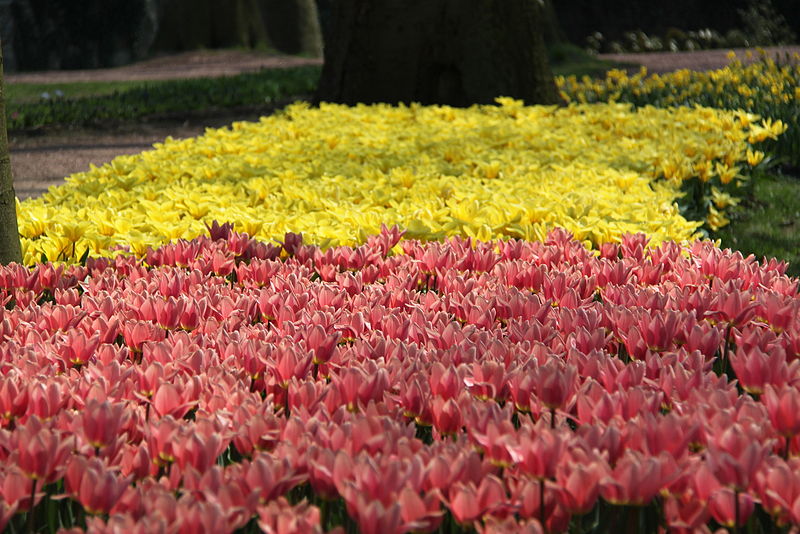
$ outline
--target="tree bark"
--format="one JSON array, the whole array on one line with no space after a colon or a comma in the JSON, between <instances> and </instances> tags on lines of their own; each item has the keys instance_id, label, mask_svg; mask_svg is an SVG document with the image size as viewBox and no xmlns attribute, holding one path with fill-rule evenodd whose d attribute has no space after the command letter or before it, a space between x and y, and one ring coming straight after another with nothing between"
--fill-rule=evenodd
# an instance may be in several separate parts
<instances>
[{"instance_id":1,"label":"tree bark","mask_svg":"<svg viewBox=\"0 0 800 534\"><path fill-rule=\"evenodd\" d=\"M549 45L552 44L566 42L566 37L560 24L551 0L543 0L542 7L542 30L545 43Z\"/></svg>"},{"instance_id":2,"label":"tree bark","mask_svg":"<svg viewBox=\"0 0 800 534\"><path fill-rule=\"evenodd\" d=\"M529 104L556 104L560 101L546 57L542 28L543 9L536 0L341 0L334 4L331 39L325 46L325 63L317 97L319 101L346 103L400 103L445 104L457 106L493 103L496 97L505 96L520 99Z\"/></svg>"},{"instance_id":3,"label":"tree bark","mask_svg":"<svg viewBox=\"0 0 800 534\"><path fill-rule=\"evenodd\" d=\"M216 0L160 0L160 17L158 34L154 46L154 51L171 51L238 46L248 48L266 48L289 54L302 54L318 57L322 55L322 38L317 8L314 0L227 0L223 2Z\"/></svg>"},{"instance_id":4,"label":"tree bark","mask_svg":"<svg viewBox=\"0 0 800 534\"><path fill-rule=\"evenodd\" d=\"M5 93L3 75L2 43L0 41L0 261L3 265L13 262L21 263L22 259L16 212L16 197L11 170L6 124Z\"/></svg>"},{"instance_id":5,"label":"tree bark","mask_svg":"<svg viewBox=\"0 0 800 534\"><path fill-rule=\"evenodd\" d=\"M265 23L271 41L275 48L289 54L302 54L317 57L322 56L322 35L317 7L314 0L266 0L264 13L266 18Z\"/></svg>"}]
</instances>

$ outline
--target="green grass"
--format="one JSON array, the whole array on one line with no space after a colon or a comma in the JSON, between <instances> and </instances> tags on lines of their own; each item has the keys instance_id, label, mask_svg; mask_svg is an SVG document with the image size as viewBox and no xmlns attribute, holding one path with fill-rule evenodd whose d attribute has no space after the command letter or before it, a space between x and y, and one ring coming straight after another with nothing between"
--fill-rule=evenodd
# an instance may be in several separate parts
<instances>
[{"instance_id":1,"label":"green grass","mask_svg":"<svg viewBox=\"0 0 800 534\"><path fill-rule=\"evenodd\" d=\"M153 118L173 118L177 116L233 109L267 110L281 102L306 97L314 92L321 70L316 65L282 69L266 69L258 72L226 77L132 83L126 88L112 84L96 84L95 89L106 93L72 97L63 97L28 101L9 98L7 109L7 126L9 130L30 130L48 127L88 127L146 120ZM43 89L54 92L60 85L38 84L37 91Z\"/></svg>"},{"instance_id":2,"label":"green grass","mask_svg":"<svg viewBox=\"0 0 800 534\"><path fill-rule=\"evenodd\" d=\"M56 83L8 83L5 88L8 101L14 104L36 103L45 99L41 96L46 93L55 98L56 91L61 91L61 98L70 99L104 96L122 92L147 86L153 86L165 83L164 81L108 81L86 82Z\"/></svg>"},{"instance_id":3,"label":"green grass","mask_svg":"<svg viewBox=\"0 0 800 534\"><path fill-rule=\"evenodd\" d=\"M566 43L548 44L548 59L554 76L567 76L574 75L580 78L585 75L592 77L603 77L608 70L615 69L631 69L638 70L639 65L601 60L572 44Z\"/></svg>"},{"instance_id":4,"label":"green grass","mask_svg":"<svg viewBox=\"0 0 800 534\"><path fill-rule=\"evenodd\" d=\"M800 277L800 177L775 172L757 177L754 186L752 196L743 200L741 204L732 210L730 214L731 224L719 230L712 237L721 241L723 247L741 251L745 255L754 254L758 259L775 257L789 262L788 274Z\"/></svg>"}]
</instances>

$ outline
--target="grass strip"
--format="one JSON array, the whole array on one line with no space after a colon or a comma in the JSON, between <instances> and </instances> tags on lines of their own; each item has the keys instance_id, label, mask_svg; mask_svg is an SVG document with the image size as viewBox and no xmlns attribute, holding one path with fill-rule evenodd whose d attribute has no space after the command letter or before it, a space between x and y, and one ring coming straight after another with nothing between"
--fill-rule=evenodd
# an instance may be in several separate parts
<instances>
[{"instance_id":1,"label":"grass strip","mask_svg":"<svg viewBox=\"0 0 800 534\"><path fill-rule=\"evenodd\" d=\"M75 127L96 126L102 124L143 120L154 117L237 108L269 108L279 101L296 98L314 93L321 69L315 65L282 69L269 69L227 77L165 81L136 86L104 95L73 98L59 97L33 102L10 101L7 110L8 130L32 130L50 126Z\"/></svg>"}]
</instances>

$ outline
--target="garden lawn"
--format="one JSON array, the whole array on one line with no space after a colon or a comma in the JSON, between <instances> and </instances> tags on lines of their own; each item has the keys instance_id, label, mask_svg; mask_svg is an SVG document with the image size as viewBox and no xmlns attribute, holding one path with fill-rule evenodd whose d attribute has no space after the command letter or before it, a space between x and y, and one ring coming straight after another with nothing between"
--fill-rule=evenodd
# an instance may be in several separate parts
<instances>
[{"instance_id":1,"label":"garden lawn","mask_svg":"<svg viewBox=\"0 0 800 534\"><path fill-rule=\"evenodd\" d=\"M730 211L731 224L714 233L714 238L720 239L722 247L729 247L747 254L753 253L758 257L779 258L789 263L787 273L793 276L800 276L800 179L796 176L775 173L758 177L754 182L752 197L746 197L739 206Z\"/></svg>"},{"instance_id":2,"label":"garden lawn","mask_svg":"<svg viewBox=\"0 0 800 534\"><path fill-rule=\"evenodd\" d=\"M9 102L7 108L7 127L11 130L38 130L49 127L64 128L94 126L113 126L121 123L231 109L249 109L264 112L272 110L279 103L294 100L312 94L316 87L320 70L318 66L266 69L256 72L224 77L140 82L107 82L62 84L22 84L9 87ZM47 93L48 98L32 99L32 93Z\"/></svg>"}]
</instances>

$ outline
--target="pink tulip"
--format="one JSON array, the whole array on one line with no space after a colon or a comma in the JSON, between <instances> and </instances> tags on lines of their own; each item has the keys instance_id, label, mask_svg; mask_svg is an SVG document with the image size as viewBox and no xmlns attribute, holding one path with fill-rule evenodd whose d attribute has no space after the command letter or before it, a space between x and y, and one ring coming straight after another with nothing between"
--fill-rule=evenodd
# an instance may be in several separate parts
<instances>
[{"instance_id":1,"label":"pink tulip","mask_svg":"<svg viewBox=\"0 0 800 534\"><path fill-rule=\"evenodd\" d=\"M142 346L146 341L160 341L164 339L166 335L163 329L149 322L141 321L127 321L123 327L123 335L126 345L132 350L136 352L141 352Z\"/></svg>"},{"instance_id":2,"label":"pink tulip","mask_svg":"<svg viewBox=\"0 0 800 534\"><path fill-rule=\"evenodd\" d=\"M58 414L68 402L68 385L65 379L52 378L46 382L40 381L33 382L28 389L28 402L26 414L38 416L39 418L46 419L51 418Z\"/></svg>"},{"instance_id":3,"label":"pink tulip","mask_svg":"<svg viewBox=\"0 0 800 534\"><path fill-rule=\"evenodd\" d=\"M160 417L164 417L168 415L180 419L190 410L195 403L186 399L183 391L173 384L168 382L165 382L158 386L153 396L152 403L153 412Z\"/></svg>"},{"instance_id":4,"label":"pink tulip","mask_svg":"<svg viewBox=\"0 0 800 534\"><path fill-rule=\"evenodd\" d=\"M536 371L536 378L534 385L536 394L540 402L547 408L551 410L564 409L571 400L577 389L577 375L576 368L573 366L557 363L557 360L553 359L543 366L539 367Z\"/></svg>"},{"instance_id":5,"label":"pink tulip","mask_svg":"<svg viewBox=\"0 0 800 534\"><path fill-rule=\"evenodd\" d=\"M17 372L11 371L0 380L0 422L3 422L2 426L6 426L10 423L12 423L26 412L29 399L27 384L23 384L21 375Z\"/></svg>"},{"instance_id":6,"label":"pink tulip","mask_svg":"<svg viewBox=\"0 0 800 534\"><path fill-rule=\"evenodd\" d=\"M279 460L263 453L258 455L251 461L242 463L244 471L244 480L250 490L258 494L262 502L267 502L284 494L293 487L303 481L306 477L295 472L287 459Z\"/></svg>"},{"instance_id":7,"label":"pink tulip","mask_svg":"<svg viewBox=\"0 0 800 534\"><path fill-rule=\"evenodd\" d=\"M508 374L507 386L509 390L509 394L514 403L515 408L519 411L524 412L530 411L531 407L531 398L535 390L536 384L535 382L536 378L533 373L530 373L523 369L518 369Z\"/></svg>"},{"instance_id":8,"label":"pink tulip","mask_svg":"<svg viewBox=\"0 0 800 534\"><path fill-rule=\"evenodd\" d=\"M476 486L471 483L466 484L457 483L449 490L447 505L457 522L467 524L487 514L492 515L510 509L510 503L504 485L501 480L490 474Z\"/></svg>"},{"instance_id":9,"label":"pink tulip","mask_svg":"<svg viewBox=\"0 0 800 534\"><path fill-rule=\"evenodd\" d=\"M663 507L665 520L671 532L690 534L701 531L708 521L711 515L707 503L696 498L696 496L689 492L678 496L667 496L663 502Z\"/></svg>"},{"instance_id":10,"label":"pink tulip","mask_svg":"<svg viewBox=\"0 0 800 534\"><path fill-rule=\"evenodd\" d=\"M409 531L426 532L431 532L438 528L444 516L444 512L441 508L441 497L437 489L422 496L416 491L406 486L399 494L398 501L405 529Z\"/></svg>"},{"instance_id":11,"label":"pink tulip","mask_svg":"<svg viewBox=\"0 0 800 534\"><path fill-rule=\"evenodd\" d=\"M14 515L16 513L18 504L16 503L12 504L2 501L0 504L0 531L4 531L7 524Z\"/></svg>"},{"instance_id":12,"label":"pink tulip","mask_svg":"<svg viewBox=\"0 0 800 534\"><path fill-rule=\"evenodd\" d=\"M294 506L290 505L286 499L282 497L258 509L258 524L264 533L269 534L322 534L320 511L317 507L310 505L304 501Z\"/></svg>"},{"instance_id":13,"label":"pink tulip","mask_svg":"<svg viewBox=\"0 0 800 534\"><path fill-rule=\"evenodd\" d=\"M714 318L729 325L740 327L752 319L756 311L756 306L751 300L749 292L735 291L718 293L712 303L712 310L715 311Z\"/></svg>"},{"instance_id":14,"label":"pink tulip","mask_svg":"<svg viewBox=\"0 0 800 534\"><path fill-rule=\"evenodd\" d=\"M481 399L493 399L498 401L502 401L507 397L506 374L504 365L499 362L489 360L480 364L476 363L472 365L472 376L464 377L464 382L471 394Z\"/></svg>"},{"instance_id":15,"label":"pink tulip","mask_svg":"<svg viewBox=\"0 0 800 534\"><path fill-rule=\"evenodd\" d=\"M166 417L149 422L145 430L145 434L148 447L148 451L152 459L153 463L162 468L170 466L175 460L174 450L175 446L175 441L179 434L180 430L180 424L171 416L167 415Z\"/></svg>"},{"instance_id":16,"label":"pink tulip","mask_svg":"<svg viewBox=\"0 0 800 534\"><path fill-rule=\"evenodd\" d=\"M762 506L766 512L773 516L779 525L788 524L791 520L791 513L793 505L800 497L800 476L798 476L798 460L793 458L788 462L772 456L769 462L756 474L754 486Z\"/></svg>"},{"instance_id":17,"label":"pink tulip","mask_svg":"<svg viewBox=\"0 0 800 534\"><path fill-rule=\"evenodd\" d=\"M710 470L723 486L727 486L740 492L746 491L756 473L761 467L766 458L769 451L768 446L757 442L747 435L739 425L733 425L714 437L714 441L709 444L706 454L706 462Z\"/></svg>"},{"instance_id":18,"label":"pink tulip","mask_svg":"<svg viewBox=\"0 0 800 534\"><path fill-rule=\"evenodd\" d=\"M767 409L770 421L777 432L787 438L790 438L800 433L800 390L792 386L785 386L780 389L771 385L767 385L764 390L763 401Z\"/></svg>"},{"instance_id":19,"label":"pink tulip","mask_svg":"<svg viewBox=\"0 0 800 534\"><path fill-rule=\"evenodd\" d=\"M60 432L47 427L38 417L32 417L23 425L18 426L12 435L12 453L11 457L23 473L30 478L37 481L41 480L45 484L53 481L59 478L65 467L64 463L74 444L74 438L70 436L65 436Z\"/></svg>"},{"instance_id":20,"label":"pink tulip","mask_svg":"<svg viewBox=\"0 0 800 534\"><path fill-rule=\"evenodd\" d=\"M37 266L35 270L32 274L33 282L33 286L38 292L44 289L51 290L58 287L62 287L65 281L63 275L65 266L63 264L57 266L51 263L44 263Z\"/></svg>"},{"instance_id":21,"label":"pink tulip","mask_svg":"<svg viewBox=\"0 0 800 534\"><path fill-rule=\"evenodd\" d=\"M464 388L464 382L460 377L458 372L454 366L446 367L438 362L433 364L430 370L429 380L431 393L446 400L457 397Z\"/></svg>"},{"instance_id":22,"label":"pink tulip","mask_svg":"<svg viewBox=\"0 0 800 534\"><path fill-rule=\"evenodd\" d=\"M561 461L566 449L566 443L559 432L543 428L534 435L520 435L517 444L509 448L510 455L521 471L533 477L540 479L555 479L556 469Z\"/></svg>"},{"instance_id":23,"label":"pink tulip","mask_svg":"<svg viewBox=\"0 0 800 534\"><path fill-rule=\"evenodd\" d=\"M380 500L371 500L366 496L359 495L356 499L355 510L354 514L359 528L359 532L366 534L400 534L405 531L402 517L400 504L396 502L385 505Z\"/></svg>"},{"instance_id":24,"label":"pink tulip","mask_svg":"<svg viewBox=\"0 0 800 534\"><path fill-rule=\"evenodd\" d=\"M399 402L402 407L404 416L406 417L418 419L422 422L430 422L429 414L427 414L425 399L429 394L429 387L426 381L419 378L412 378L399 393Z\"/></svg>"},{"instance_id":25,"label":"pink tulip","mask_svg":"<svg viewBox=\"0 0 800 534\"><path fill-rule=\"evenodd\" d=\"M74 424L75 429L91 447L98 449L112 444L120 434L120 430L131 416L131 413L126 411L124 403L117 403L101 402L90 399L76 418Z\"/></svg>"},{"instance_id":26,"label":"pink tulip","mask_svg":"<svg viewBox=\"0 0 800 534\"><path fill-rule=\"evenodd\" d=\"M736 493L729 488L722 488L711 495L708 504L711 514L717 522L729 528L746 524L747 520L754 511L755 502L751 496L747 493Z\"/></svg>"},{"instance_id":27,"label":"pink tulip","mask_svg":"<svg viewBox=\"0 0 800 534\"><path fill-rule=\"evenodd\" d=\"M602 480L600 492L604 499L614 504L637 505L646 505L665 488L679 476L679 468L670 456L663 454L658 457L647 457L629 449L617 463L610 475Z\"/></svg>"},{"instance_id":28,"label":"pink tulip","mask_svg":"<svg viewBox=\"0 0 800 534\"><path fill-rule=\"evenodd\" d=\"M312 365L312 355L302 350L298 347L293 347L281 345L272 351L272 356L268 362L268 367L275 381L276 386L285 390L293 377L300 378L304 378L308 373Z\"/></svg>"},{"instance_id":29,"label":"pink tulip","mask_svg":"<svg viewBox=\"0 0 800 534\"><path fill-rule=\"evenodd\" d=\"M219 503L211 501L202 501L184 496L174 506L175 518L170 521L172 529L179 534L190 534L202 532L211 532L228 533L233 531L235 527L232 523L231 516L224 511ZM169 505L166 501L159 512ZM159 515L157 511L154 515Z\"/></svg>"},{"instance_id":30,"label":"pink tulip","mask_svg":"<svg viewBox=\"0 0 800 534\"><path fill-rule=\"evenodd\" d=\"M79 502L89 514L108 514L123 494L131 480L129 477L117 477L103 462L96 458L87 460L79 456L73 456L68 464L65 475L65 487L68 493Z\"/></svg>"},{"instance_id":31,"label":"pink tulip","mask_svg":"<svg viewBox=\"0 0 800 534\"><path fill-rule=\"evenodd\" d=\"M175 443L173 449L176 464L182 469L190 466L202 473L214 465L217 459L227 447L227 443L216 429L210 427L205 429L198 429L188 432Z\"/></svg>"},{"instance_id":32,"label":"pink tulip","mask_svg":"<svg viewBox=\"0 0 800 534\"><path fill-rule=\"evenodd\" d=\"M431 406L431 415L433 426L442 434L447 435L451 435L461 430L463 423L463 419L461 409L455 399L451 398L446 400L438 396L433 399Z\"/></svg>"},{"instance_id":33,"label":"pink tulip","mask_svg":"<svg viewBox=\"0 0 800 534\"><path fill-rule=\"evenodd\" d=\"M790 375L790 371L787 365L785 351L777 347L766 352L755 347L750 349L739 348L730 355L730 362L743 389L749 393L759 395L763 393L767 384L779 387L786 383Z\"/></svg>"},{"instance_id":34,"label":"pink tulip","mask_svg":"<svg viewBox=\"0 0 800 534\"><path fill-rule=\"evenodd\" d=\"M33 489L34 479L24 473L17 466L12 466L4 472L0 471L0 495L3 497L0 503L7 507L5 512L11 514L13 509L24 511L30 510L31 506L31 493ZM37 492L34 498L34 506L38 504L44 493L38 490L42 486L37 484Z\"/></svg>"},{"instance_id":35,"label":"pink tulip","mask_svg":"<svg viewBox=\"0 0 800 534\"><path fill-rule=\"evenodd\" d=\"M236 423L235 434L232 441L239 453L245 456L251 456L254 451L270 451L274 449L280 438L281 431L286 420L279 417L270 409L264 409L256 412L249 407L242 406L234 414L234 419Z\"/></svg>"},{"instance_id":36,"label":"pink tulip","mask_svg":"<svg viewBox=\"0 0 800 534\"><path fill-rule=\"evenodd\" d=\"M385 369L376 370L372 373L367 373L354 366L340 371L332 377L331 383L337 390L342 403L351 411L358 411L359 406L365 406L371 401L378 402L382 400L384 392L388 385L388 378Z\"/></svg>"},{"instance_id":37,"label":"pink tulip","mask_svg":"<svg viewBox=\"0 0 800 534\"><path fill-rule=\"evenodd\" d=\"M571 460L558 463L556 474L556 480L559 486L559 500L562 506L571 514L580 515L587 513L593 508L599 495L600 483L608 474L608 466L599 458L592 458L585 454L576 450L566 456Z\"/></svg>"},{"instance_id":38,"label":"pink tulip","mask_svg":"<svg viewBox=\"0 0 800 534\"><path fill-rule=\"evenodd\" d=\"M687 418L679 416L672 412L662 417L655 416L650 413L643 415L638 422L641 429L644 441L643 445L646 452L652 456L656 456L663 452L669 453L675 460L680 461L686 458L690 453L690 444L699 440L700 428L698 422L692 422Z\"/></svg>"},{"instance_id":39,"label":"pink tulip","mask_svg":"<svg viewBox=\"0 0 800 534\"><path fill-rule=\"evenodd\" d=\"M519 517L527 519L536 518L541 522L543 518L546 524L556 513L556 509L560 507L558 500L558 487L551 481L542 482L526 477L509 477L510 492L514 503L517 507L516 512ZM544 489L544 499L542 499L542 489Z\"/></svg>"},{"instance_id":40,"label":"pink tulip","mask_svg":"<svg viewBox=\"0 0 800 534\"><path fill-rule=\"evenodd\" d=\"M511 517L502 518L502 519L490 516L482 523L476 522L474 526L479 534L544 534L541 524L536 519L532 519L519 521Z\"/></svg>"}]
</instances>

